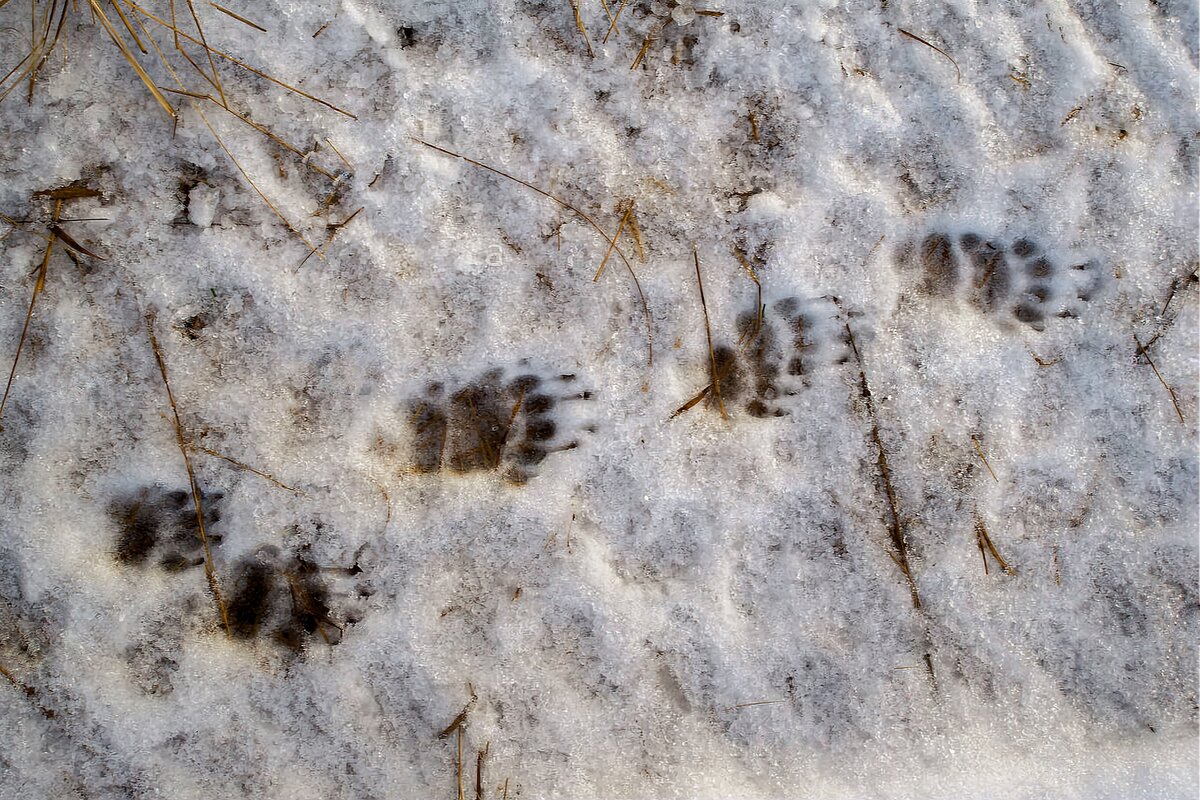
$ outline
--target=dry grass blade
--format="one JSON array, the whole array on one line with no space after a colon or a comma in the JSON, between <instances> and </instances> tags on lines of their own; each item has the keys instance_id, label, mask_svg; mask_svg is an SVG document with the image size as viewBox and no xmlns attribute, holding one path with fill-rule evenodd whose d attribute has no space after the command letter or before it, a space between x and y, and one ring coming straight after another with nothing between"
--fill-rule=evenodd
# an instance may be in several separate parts
<instances>
[{"instance_id":1,"label":"dry grass blade","mask_svg":"<svg viewBox=\"0 0 1200 800\"><path fill-rule=\"evenodd\" d=\"M581 33L584 39L589 57L594 57L594 52L585 26L582 18L577 0L568 0L571 6L573 12L576 25L578 29Z\"/></svg>"},{"instance_id":2,"label":"dry grass blade","mask_svg":"<svg viewBox=\"0 0 1200 800\"><path fill-rule=\"evenodd\" d=\"M319 258L323 258L324 254L332 243L338 232L345 227L363 211L365 207L359 207L341 222L332 224L327 226L327 235L325 240L319 249L310 253L302 260L298 266L302 267L313 254L317 254Z\"/></svg>"},{"instance_id":3,"label":"dry grass blade","mask_svg":"<svg viewBox=\"0 0 1200 800\"><path fill-rule=\"evenodd\" d=\"M908 552L907 538L886 450L883 442L876 408L865 370L865 365L851 326L847 317L844 322L846 336L859 369L860 397L866 409L871 428L870 436L877 453L876 464L889 511L888 528L893 550L890 555L903 574L908 584L913 608L919 612L924 612ZM937 686L931 652L927 650L924 656L925 667L936 691ZM926 620L926 633L927 644L929 639L928 620Z\"/></svg>"},{"instance_id":4,"label":"dry grass blade","mask_svg":"<svg viewBox=\"0 0 1200 800\"><path fill-rule=\"evenodd\" d=\"M613 237L598 269L593 279L593 282L598 281L605 269L612 252L616 245L631 215L633 208L632 203L624 213L619 224L616 232Z\"/></svg>"},{"instance_id":5,"label":"dry grass blade","mask_svg":"<svg viewBox=\"0 0 1200 800\"><path fill-rule=\"evenodd\" d=\"M621 3L616 12L612 17L610 26L601 43L607 43L609 36L614 32L620 33L617 29L617 24L621 14L629 0L622 0Z\"/></svg>"},{"instance_id":6,"label":"dry grass blade","mask_svg":"<svg viewBox=\"0 0 1200 800\"><path fill-rule=\"evenodd\" d=\"M197 13L192 0L187 0L187 4L199 35L202 46L206 53L212 72L212 81L218 92L221 98L222 104L228 106L228 101L222 87L213 58L213 50L209 46Z\"/></svg>"},{"instance_id":7,"label":"dry grass blade","mask_svg":"<svg viewBox=\"0 0 1200 800\"><path fill-rule=\"evenodd\" d=\"M55 239L51 237L47 242L43 257L39 267L32 295L6 386L3 397L0 401L0 419L6 406L15 377L15 373L26 341L31 320L38 298L44 289L46 277ZM61 213L62 200L58 200L55 205L52 224L56 225Z\"/></svg>"},{"instance_id":8,"label":"dry grass blade","mask_svg":"<svg viewBox=\"0 0 1200 800\"><path fill-rule=\"evenodd\" d=\"M261 190L249 175L226 145L206 116L193 99L190 104L212 134L219 145L242 175L269 208L284 224L309 250L310 254L317 251L308 241L287 219ZM177 84L182 85L179 76L140 19L138 21L164 66ZM226 106L222 106L228 111L233 112ZM249 122L237 115L233 114L244 121ZM319 253L318 258L324 258Z\"/></svg>"},{"instance_id":9,"label":"dry grass blade","mask_svg":"<svg viewBox=\"0 0 1200 800\"><path fill-rule=\"evenodd\" d=\"M177 117L176 111L167 100L154 82L121 39L113 26L104 13L97 0L89 0L90 6L103 27L139 77L165 111L173 118Z\"/></svg>"},{"instance_id":10,"label":"dry grass blade","mask_svg":"<svg viewBox=\"0 0 1200 800\"><path fill-rule=\"evenodd\" d=\"M723 401L714 347L712 338L710 321L703 286L700 264L697 251L694 247L693 256L705 323L710 362L712 385L718 404L722 419L729 419Z\"/></svg>"},{"instance_id":11,"label":"dry grass blade","mask_svg":"<svg viewBox=\"0 0 1200 800\"><path fill-rule=\"evenodd\" d=\"M670 24L672 19L669 18L659 23L648 32L638 53L630 68L631 71L636 70L643 60L653 42L658 39L665 27Z\"/></svg>"},{"instance_id":12,"label":"dry grass blade","mask_svg":"<svg viewBox=\"0 0 1200 800\"><path fill-rule=\"evenodd\" d=\"M199 93L185 90L162 87L163 91L199 100L207 100L217 107L223 110L288 151L296 155L303 166L330 180L336 180L338 176L312 162L311 153L305 152L285 140L263 125L252 120L238 113L231 107L224 105L210 94Z\"/></svg>"},{"instance_id":13,"label":"dry grass blade","mask_svg":"<svg viewBox=\"0 0 1200 800\"><path fill-rule=\"evenodd\" d=\"M100 261L104 260L102 257L94 253L79 243L57 224L50 225L50 231L66 245L71 249L79 253Z\"/></svg>"},{"instance_id":14,"label":"dry grass blade","mask_svg":"<svg viewBox=\"0 0 1200 800\"><path fill-rule=\"evenodd\" d=\"M148 52L133 29L121 8L117 0L110 0L110 3L120 18L123 24L140 51L144 55L148 55Z\"/></svg>"},{"instance_id":15,"label":"dry grass blade","mask_svg":"<svg viewBox=\"0 0 1200 800\"><path fill-rule=\"evenodd\" d=\"M236 13L231 10L213 2L210 2L209 5L239 22L244 24L261 32L266 33L268 29Z\"/></svg>"},{"instance_id":16,"label":"dry grass blade","mask_svg":"<svg viewBox=\"0 0 1200 800\"><path fill-rule=\"evenodd\" d=\"M99 197L102 193L100 191L81 185L70 185L60 188L34 192L34 197L46 197L51 199L64 200Z\"/></svg>"},{"instance_id":17,"label":"dry grass blade","mask_svg":"<svg viewBox=\"0 0 1200 800\"><path fill-rule=\"evenodd\" d=\"M223 460L238 469L252 473L270 482L278 487L301 497L307 496L303 492L283 483L268 473L257 469L245 463L214 450L191 442L188 446L193 450Z\"/></svg>"},{"instance_id":18,"label":"dry grass blade","mask_svg":"<svg viewBox=\"0 0 1200 800\"><path fill-rule=\"evenodd\" d=\"M345 165L348 170L352 173L354 172L354 167L349 161L332 142L327 136L324 140L338 157Z\"/></svg>"},{"instance_id":19,"label":"dry grass blade","mask_svg":"<svg viewBox=\"0 0 1200 800\"><path fill-rule=\"evenodd\" d=\"M148 313L145 318L145 322L156 361L158 365L173 415L177 443L183 458L189 481L196 517L199 537L203 548L205 563L205 573L227 636L233 637L227 610L220 590L210 547L204 525L204 515L199 487L197 483L189 454L188 440L184 433L182 422L169 380L167 369L155 331L155 317L153 313Z\"/></svg>"},{"instance_id":20,"label":"dry grass blade","mask_svg":"<svg viewBox=\"0 0 1200 800\"><path fill-rule=\"evenodd\" d=\"M30 51L0 80L1 87L19 70L11 84L0 93L0 102L19 86L22 80L28 79L26 101L31 101L38 73L56 47L62 33L69 5L64 1L60 7L56 0L43 18L43 29L39 35L37 23L36 4L31 7ZM52 17L57 10L59 14L59 20L52 41L49 36Z\"/></svg>"},{"instance_id":21,"label":"dry grass blade","mask_svg":"<svg viewBox=\"0 0 1200 800\"><path fill-rule=\"evenodd\" d=\"M648 305L639 280L628 259L612 238L587 214L568 202L528 182L496 168L413 136L414 141L450 157L461 159L467 163L521 185L550 200L575 214L596 231L616 252L632 278L640 301L647 328L648 365L653 366L653 325Z\"/></svg>"},{"instance_id":22,"label":"dry grass blade","mask_svg":"<svg viewBox=\"0 0 1200 800\"><path fill-rule=\"evenodd\" d=\"M899 33L910 39L925 45L939 53L947 59L955 68L958 82L961 83L961 71L955 60L943 49L931 43L925 39L904 29L898 29Z\"/></svg>"},{"instance_id":23,"label":"dry grass blade","mask_svg":"<svg viewBox=\"0 0 1200 800\"><path fill-rule=\"evenodd\" d=\"M290 222L257 185L225 144L208 119L199 108L195 108L197 113L223 150L246 180L269 208L298 239L312 252L317 252L318 258L324 258L299 230L293 226Z\"/></svg>"},{"instance_id":24,"label":"dry grass blade","mask_svg":"<svg viewBox=\"0 0 1200 800\"><path fill-rule=\"evenodd\" d=\"M1137 355L1142 357L1150 367L1158 380L1167 391L1170 397L1171 401L1181 423L1186 424L1177 396L1174 390L1165 380L1151 358L1147 350L1147 346L1143 346L1138 337L1134 335L1134 340L1137 347Z\"/></svg>"},{"instance_id":25,"label":"dry grass blade","mask_svg":"<svg viewBox=\"0 0 1200 800\"><path fill-rule=\"evenodd\" d=\"M193 98L190 105L204 123L219 145L242 175L269 208L300 241L304 243L311 253L317 251L298 230L287 219L261 190L226 145L213 126ZM139 18L139 23L163 65L178 85L183 86L180 77Z\"/></svg>"},{"instance_id":26,"label":"dry grass blade","mask_svg":"<svg viewBox=\"0 0 1200 800\"><path fill-rule=\"evenodd\" d=\"M765 705L780 704L785 703L785 700L765 700L763 701L756 701L737 704L729 707L728 710L735 710L745 708Z\"/></svg>"},{"instance_id":27,"label":"dry grass blade","mask_svg":"<svg viewBox=\"0 0 1200 800\"><path fill-rule=\"evenodd\" d=\"M980 441L972 435L971 440L980 459L995 482L999 482L998 478L989 463L983 452Z\"/></svg>"},{"instance_id":28,"label":"dry grass blade","mask_svg":"<svg viewBox=\"0 0 1200 800\"><path fill-rule=\"evenodd\" d=\"M451 723L438 733L437 738L444 739L448 737L453 733L461 729L478 698L472 687L471 690L471 697L460 713L451 721Z\"/></svg>"},{"instance_id":29,"label":"dry grass blade","mask_svg":"<svg viewBox=\"0 0 1200 800\"><path fill-rule=\"evenodd\" d=\"M208 47L201 41L180 30L173 24L159 17L130 0L124 0L127 6L142 16L155 22L171 31L179 38L185 39L195 44L206 47L210 54L231 62L245 70L279 86L291 92L331 109L352 119L358 120L357 116L329 102L303 91L253 67L229 54L215 48Z\"/></svg>"},{"instance_id":30,"label":"dry grass blade","mask_svg":"<svg viewBox=\"0 0 1200 800\"><path fill-rule=\"evenodd\" d=\"M487 756L490 750L490 742L481 750L477 750L476 765L475 790L475 800L484 800L484 785L483 778L484 764Z\"/></svg>"},{"instance_id":31,"label":"dry grass blade","mask_svg":"<svg viewBox=\"0 0 1200 800\"><path fill-rule=\"evenodd\" d=\"M458 800L465 800L463 781L463 776L462 743L463 733L461 727L457 730L457 794Z\"/></svg>"},{"instance_id":32,"label":"dry grass blade","mask_svg":"<svg viewBox=\"0 0 1200 800\"><path fill-rule=\"evenodd\" d=\"M991 554L1005 573L1011 576L1015 574L1015 570L1003 559L991 538L982 516L976 510L975 515L977 537L984 563L985 574L988 574L988 566L985 551Z\"/></svg>"}]
</instances>

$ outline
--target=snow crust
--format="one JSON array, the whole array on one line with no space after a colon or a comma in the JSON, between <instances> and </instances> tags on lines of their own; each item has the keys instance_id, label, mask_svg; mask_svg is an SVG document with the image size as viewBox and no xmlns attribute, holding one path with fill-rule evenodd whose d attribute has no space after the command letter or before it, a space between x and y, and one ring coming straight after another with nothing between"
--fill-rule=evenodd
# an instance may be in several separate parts
<instances>
[{"instance_id":1,"label":"snow crust","mask_svg":"<svg viewBox=\"0 0 1200 800\"><path fill-rule=\"evenodd\" d=\"M358 116L353 120L221 61L217 68L230 101L334 177L332 181L218 107L177 96L177 130L86 13L68 21L69 50L48 60L30 104L19 90L0 104L0 211L19 221L0 244L0 353L16 352L54 203L33 193L79 181L103 194L64 205L63 228L102 260L55 251L0 425L0 798L455 798L461 732L465 796L474 796L479 750L487 798L1189 798L1197 795L1198 479L1198 7L1185 1L627 2L612 36L601 3L579 2L593 58L568 3L527 0L273 0L234 7L265 34L197 3L211 45ZM245 609L238 635L227 638L198 560L188 479L145 321L150 311L187 437L296 490L193 448L217 578L229 603L248 597L255 575L274 581L265 610ZM467 156L570 202L612 236L635 201L618 243L640 281L653 334L652 365L640 296L616 252L593 282L609 244L581 218L535 191L416 140ZM713 377L696 272L698 258L715 350L730 353L723 420L713 393L674 417ZM310 257L215 142L197 107L281 214L323 252ZM24 45L28 7L0 9L2 69ZM922 607L915 608L890 529L901 528ZM981 523L1011 574L981 545ZM481 433L479 403L499 408Z\"/></svg>"}]
</instances>

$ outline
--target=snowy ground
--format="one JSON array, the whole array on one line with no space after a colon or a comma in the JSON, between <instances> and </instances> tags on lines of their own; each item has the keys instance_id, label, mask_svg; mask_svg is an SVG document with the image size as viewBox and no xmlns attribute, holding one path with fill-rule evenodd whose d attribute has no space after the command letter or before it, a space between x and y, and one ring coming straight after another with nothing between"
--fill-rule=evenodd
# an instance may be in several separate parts
<instances>
[{"instance_id":1,"label":"snowy ground","mask_svg":"<svg viewBox=\"0 0 1200 800\"><path fill-rule=\"evenodd\" d=\"M710 6L629 0L612 35L602 3L582 0L583 39L568 0L331 0L229 4L267 32L195 3L209 45L354 115L356 120L215 57L219 89L203 50L183 39L194 68L175 50L166 0L122 6L147 53L128 46L159 87L219 96L304 154L292 153L208 100L165 91L177 128L80 2L26 100L26 80L1 105L0 356L10 365L43 262L46 275L0 425L0 798L667 798L1191 798L1197 794L1198 482L1198 10L1186 0L716 1ZM189 447L225 623L209 587L189 479L148 326L155 334ZM29 5L0 8L0 71L29 50ZM598 225L518 182L415 141L461 153L562 199ZM68 186L99 195L57 201L37 192ZM115 32L132 42L112 5L100 5ZM199 39L183 2L177 27Z\"/></svg>"}]
</instances>

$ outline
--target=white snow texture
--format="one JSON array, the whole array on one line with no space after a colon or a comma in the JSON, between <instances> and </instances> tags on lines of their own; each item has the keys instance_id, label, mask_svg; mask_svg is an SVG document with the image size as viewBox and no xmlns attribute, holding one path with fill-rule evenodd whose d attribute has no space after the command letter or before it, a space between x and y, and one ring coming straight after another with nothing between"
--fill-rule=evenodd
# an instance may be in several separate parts
<instances>
[{"instance_id":1,"label":"white snow texture","mask_svg":"<svg viewBox=\"0 0 1200 800\"><path fill-rule=\"evenodd\" d=\"M1198 6L1188 0L306 0L225 1L265 33L204 2L38 2L32 28L62 33L30 59L30 3L0 6L0 73L14 67L0 111L0 359L21 353L0 419L0 798L473 798L1193 798L1197 796L1198 486ZM113 42L118 37L179 115L175 124ZM151 330L179 413L178 433Z\"/></svg>"}]
</instances>

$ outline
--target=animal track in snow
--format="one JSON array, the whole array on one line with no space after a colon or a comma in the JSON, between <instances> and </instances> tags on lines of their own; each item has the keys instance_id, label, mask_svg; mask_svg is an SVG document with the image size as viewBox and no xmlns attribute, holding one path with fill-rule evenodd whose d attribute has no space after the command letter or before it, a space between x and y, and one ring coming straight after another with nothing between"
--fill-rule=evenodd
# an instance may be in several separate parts
<instances>
[{"instance_id":1,"label":"animal track in snow","mask_svg":"<svg viewBox=\"0 0 1200 800\"><path fill-rule=\"evenodd\" d=\"M1042 330L1050 317L1077 317L1105 288L1105 276L1097 263L1088 260L1066 261L1044 251L1038 242L1030 238L1020 238L1009 244L971 232L955 235L934 230L917 243L910 242L900 248L899 258L902 265L917 265L922 273L917 291L931 297L946 300L964 297L983 313L1007 315L1037 330Z\"/></svg>"},{"instance_id":2,"label":"animal track in snow","mask_svg":"<svg viewBox=\"0 0 1200 800\"><path fill-rule=\"evenodd\" d=\"M156 485L145 487L133 494L120 498L110 506L109 513L118 524L119 532L114 554L118 561L126 565L141 565L155 558L163 569L174 572L202 565L204 561L203 548L193 499L189 491L179 490L170 491ZM222 539L221 535L209 529L221 519L221 492L201 493L201 497L207 541L212 545L219 545Z\"/></svg>"},{"instance_id":3,"label":"animal track in snow","mask_svg":"<svg viewBox=\"0 0 1200 800\"><path fill-rule=\"evenodd\" d=\"M491 368L474 380L455 387L432 382L420 397L412 399L408 405L408 419L412 434L412 467L419 473L495 471L514 483L523 483L535 475L540 465L552 454L578 447L578 441L563 423L560 403L572 400L591 400L591 392L574 389L576 375L565 374L548 377L522 367L516 370Z\"/></svg>"},{"instance_id":4,"label":"animal track in snow","mask_svg":"<svg viewBox=\"0 0 1200 800\"><path fill-rule=\"evenodd\" d=\"M751 416L763 418L789 414L789 400L810 386L820 373L832 365L843 365L853 357L847 337L843 313L836 300L828 296L813 298L788 297L775 302L761 311L754 309L742 313L737 320L738 341L735 345L721 344L714 348L714 362L720 385L721 400L727 408L740 406ZM717 407L717 397L710 384L701 394L709 407ZM695 403L688 403L678 414Z\"/></svg>"},{"instance_id":5,"label":"animal track in snow","mask_svg":"<svg viewBox=\"0 0 1200 800\"><path fill-rule=\"evenodd\" d=\"M268 638L291 651L302 652L316 636L329 645L339 644L346 625L358 622L361 615L349 597L366 598L372 592L367 584L350 585L362 571L357 562L350 567L321 567L309 559L304 551L285 555L269 545L242 559L233 570L233 589L229 596L227 610L231 632L239 639Z\"/></svg>"}]
</instances>

